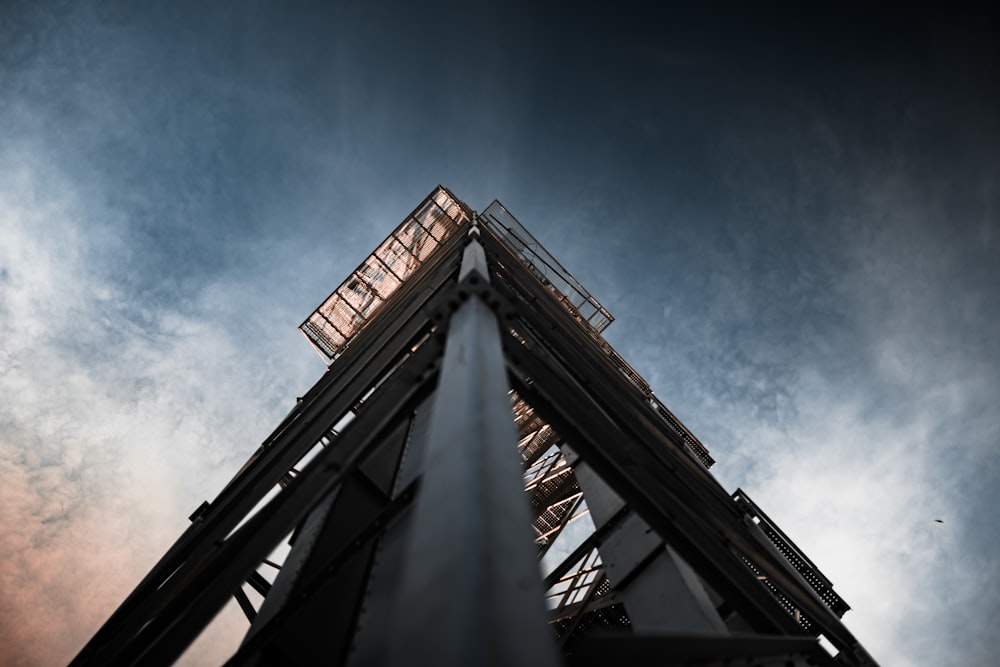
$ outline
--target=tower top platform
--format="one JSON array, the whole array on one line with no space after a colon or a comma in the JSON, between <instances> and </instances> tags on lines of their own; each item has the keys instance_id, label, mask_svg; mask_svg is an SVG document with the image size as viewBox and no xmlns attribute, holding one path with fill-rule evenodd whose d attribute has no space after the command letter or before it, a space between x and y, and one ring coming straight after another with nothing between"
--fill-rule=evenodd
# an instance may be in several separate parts
<instances>
[{"instance_id":1,"label":"tower top platform","mask_svg":"<svg viewBox=\"0 0 1000 667\"><path fill-rule=\"evenodd\" d=\"M439 184L299 327L321 355L330 360L335 359L401 284L421 267L448 238L478 222L498 235L532 272L576 318L598 333L603 332L615 319L542 245L497 199L479 215L446 188Z\"/></svg>"}]
</instances>

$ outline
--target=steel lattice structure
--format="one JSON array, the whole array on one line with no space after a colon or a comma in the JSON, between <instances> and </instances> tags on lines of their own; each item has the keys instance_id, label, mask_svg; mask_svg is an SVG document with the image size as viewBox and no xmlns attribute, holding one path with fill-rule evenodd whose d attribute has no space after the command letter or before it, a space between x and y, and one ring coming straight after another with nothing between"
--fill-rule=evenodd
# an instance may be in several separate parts
<instances>
[{"instance_id":1,"label":"steel lattice structure","mask_svg":"<svg viewBox=\"0 0 1000 667\"><path fill-rule=\"evenodd\" d=\"M233 596L248 617L248 634L226 665L607 665L875 665L839 619L848 607L818 569L741 489L730 496L712 476L710 453L600 335L613 318L497 200L479 214L439 185L300 327L330 366L218 496L191 515L191 525L77 656L73 665L167 665L175 661ZM571 532L568 527L589 514L592 530ZM834 647L834 656L819 644L820 635Z\"/></svg>"}]
</instances>

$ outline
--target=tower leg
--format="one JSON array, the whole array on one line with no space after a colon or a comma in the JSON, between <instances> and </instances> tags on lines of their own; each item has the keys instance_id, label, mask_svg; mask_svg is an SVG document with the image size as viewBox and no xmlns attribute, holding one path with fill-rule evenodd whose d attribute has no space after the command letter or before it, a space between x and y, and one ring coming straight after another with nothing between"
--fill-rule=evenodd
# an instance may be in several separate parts
<instances>
[{"instance_id":1,"label":"tower leg","mask_svg":"<svg viewBox=\"0 0 1000 667\"><path fill-rule=\"evenodd\" d=\"M388 664L465 665L555 665L552 640L545 625L537 559L530 530L531 520L524 494L497 318L480 294L488 280L481 246L473 239L466 249L461 273L464 291L469 294L450 318L440 379L432 411L421 491L409 526L408 563L396 600Z\"/></svg>"}]
</instances>

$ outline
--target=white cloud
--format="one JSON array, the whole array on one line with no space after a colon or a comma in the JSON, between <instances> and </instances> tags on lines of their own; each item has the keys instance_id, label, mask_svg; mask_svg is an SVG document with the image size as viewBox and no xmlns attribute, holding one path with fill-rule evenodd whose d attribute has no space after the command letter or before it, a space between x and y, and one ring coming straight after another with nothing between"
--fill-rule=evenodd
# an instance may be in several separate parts
<instances>
[{"instance_id":1,"label":"white cloud","mask_svg":"<svg viewBox=\"0 0 1000 667\"><path fill-rule=\"evenodd\" d=\"M263 334L274 322L261 304L220 312L220 302L245 303L251 285L216 284L193 296L181 312L159 303L142 318L134 315L144 307L113 276L115 242L110 211L85 207L80 192L52 166L27 159L25 153L0 155L0 266L4 270L0 282L0 392L6 399L0 419L0 465L5 483L0 490L0 550L7 565L2 571L0 621L9 657L16 665L53 664L69 660L185 527L187 513L219 490L322 369L301 340L299 356L284 366L267 356L296 336L293 323L284 322L291 336ZM218 320L233 310L247 320L241 328Z\"/></svg>"}]
</instances>

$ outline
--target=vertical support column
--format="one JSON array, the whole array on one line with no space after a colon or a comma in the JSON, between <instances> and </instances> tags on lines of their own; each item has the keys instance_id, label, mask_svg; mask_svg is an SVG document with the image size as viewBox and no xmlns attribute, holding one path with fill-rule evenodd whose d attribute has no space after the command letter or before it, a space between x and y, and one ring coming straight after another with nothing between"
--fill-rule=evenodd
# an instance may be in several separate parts
<instances>
[{"instance_id":1,"label":"vertical support column","mask_svg":"<svg viewBox=\"0 0 1000 667\"><path fill-rule=\"evenodd\" d=\"M544 613L538 565L533 546L528 507L523 491L498 322L493 312L478 294L489 279L483 248L474 237L466 248L459 279L470 293L450 318L440 379L432 411L421 490L410 525L404 572L396 599L387 664L464 665L555 665L555 656Z\"/></svg>"},{"instance_id":2,"label":"vertical support column","mask_svg":"<svg viewBox=\"0 0 1000 667\"><path fill-rule=\"evenodd\" d=\"M620 591L635 632L664 633L728 634L728 630L695 572L640 516L632 513L604 539L599 548L609 581L616 586L623 581L629 581ZM625 506L625 501L598 476L591 466L586 464L575 467L575 473L596 526L602 526Z\"/></svg>"}]
</instances>

